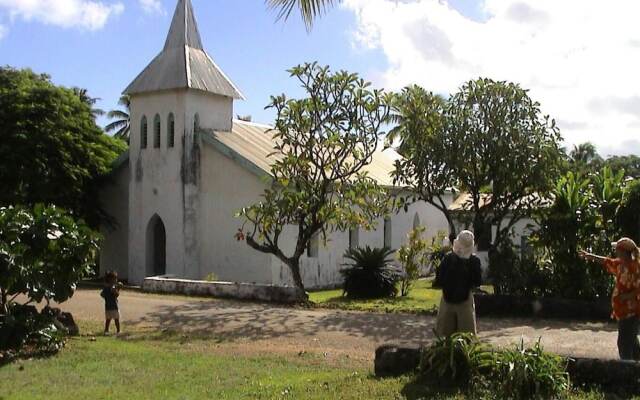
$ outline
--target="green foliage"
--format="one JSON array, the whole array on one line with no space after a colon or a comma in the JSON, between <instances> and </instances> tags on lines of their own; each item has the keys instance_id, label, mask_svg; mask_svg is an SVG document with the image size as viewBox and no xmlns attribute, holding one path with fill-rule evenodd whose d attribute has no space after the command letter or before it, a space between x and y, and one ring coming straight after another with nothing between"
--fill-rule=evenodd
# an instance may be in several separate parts
<instances>
[{"instance_id":1,"label":"green foliage","mask_svg":"<svg viewBox=\"0 0 640 400\"><path fill-rule=\"evenodd\" d=\"M35 307L12 304L9 309L7 315L0 315L0 351L12 350L15 351L20 351L26 347L30 352L33 348L38 354L50 354L55 353L63 347L65 339L65 331L57 328L53 317L44 313L38 313Z\"/></svg>"},{"instance_id":2,"label":"green foliage","mask_svg":"<svg viewBox=\"0 0 640 400\"><path fill-rule=\"evenodd\" d=\"M91 273L98 247L98 239L95 233L82 222L77 222L68 214L58 208L36 205L32 210L21 207L10 207L0 208L0 313L7 310L12 298L20 294L24 295L32 302L50 301L63 302L73 295L77 282Z\"/></svg>"},{"instance_id":3,"label":"green foliage","mask_svg":"<svg viewBox=\"0 0 640 400\"><path fill-rule=\"evenodd\" d=\"M261 201L243 209L238 214L245 222L236 236L239 240L246 239L248 245L259 251L275 255L288 266L292 273L294 282L299 288L304 288L299 269L299 261L314 236L321 234L326 240L326 233L335 230L345 231L352 227L371 229L376 219L386 214L389 203L387 191L367 174L366 170L378 148L379 139L389 111L388 98L382 91L370 89L370 84L356 75L343 71L332 73L328 67L321 67L314 63L297 66L289 71L301 84L307 95L301 99L287 99L284 95L273 97L270 106L277 111L274 134L275 148L272 155L271 184L264 192ZM295 245L291 253L285 254L286 244L281 243L282 234L286 226L296 227Z\"/></svg>"},{"instance_id":4,"label":"green foliage","mask_svg":"<svg viewBox=\"0 0 640 400\"><path fill-rule=\"evenodd\" d=\"M308 30L310 30L315 19L323 14L326 10L328 8L332 7L341 0L265 0L269 7L269 8L277 10L278 14L277 18L286 20L296 8L298 9L303 20Z\"/></svg>"},{"instance_id":5,"label":"green foliage","mask_svg":"<svg viewBox=\"0 0 640 400\"><path fill-rule=\"evenodd\" d=\"M117 138L119 138L129 142L130 132L130 99L129 95L122 95L117 103L125 109L123 110L117 109L109 111L107 114L107 118L114 120L104 127L107 133L111 133Z\"/></svg>"},{"instance_id":6,"label":"green foliage","mask_svg":"<svg viewBox=\"0 0 640 400\"><path fill-rule=\"evenodd\" d=\"M587 175L597 171L602 168L604 161L597 151L596 146L589 142L575 145L569 154L569 167L572 172L583 175Z\"/></svg>"},{"instance_id":7,"label":"green foliage","mask_svg":"<svg viewBox=\"0 0 640 400\"><path fill-rule=\"evenodd\" d=\"M423 351L419 370L419 374L428 385L442 388L459 387L470 393L484 393L483 397L506 399L544 399L557 398L568 395L570 389L569 378L565 370L567 362L560 357L544 352L539 342L533 348L525 348L522 342L516 349L494 350L481 342L474 335L467 333L457 333L448 337L441 337Z\"/></svg>"},{"instance_id":8,"label":"green foliage","mask_svg":"<svg viewBox=\"0 0 640 400\"><path fill-rule=\"evenodd\" d=\"M566 371L566 361L558 356L544 352L539 340L533 348L525 348L522 342L519 347L509 350L505 350L498 352L490 379L494 384L499 398L519 400L524 399L548 399L557 398L567 393L570 388L569 377Z\"/></svg>"},{"instance_id":9,"label":"green foliage","mask_svg":"<svg viewBox=\"0 0 640 400\"><path fill-rule=\"evenodd\" d=\"M469 193L470 202L464 205L478 238L483 237L484 227L490 224L497 227L497 233L491 245L495 247L507 238L512 227L541 203L542 196L552 188L563 164L563 154L559 146L561 137L554 121L540 113L540 105L529 97L528 92L517 84L486 79L478 79L464 84L459 91L446 100L415 86L405 88L393 103L393 120L398 126L392 130L391 140L400 139L399 150L406 158L397 162L394 177L396 184L411 188L415 196L430 203L440 210L449 221L451 233L456 233L451 214L442 200L442 195L452 188Z\"/></svg>"},{"instance_id":10,"label":"green foliage","mask_svg":"<svg viewBox=\"0 0 640 400\"><path fill-rule=\"evenodd\" d=\"M497 293L531 296L547 296L589 300L604 300L610 296L613 284L611 276L599 265L586 262L578 257L578 250L583 249L599 254L611 255L610 243L623 236L638 238L638 206L640 198L640 189L637 183L625 179L624 171L613 172L606 164L599 172L589 175L585 175L569 172L559 180L551 194L553 202L549 207L542 209L537 217L540 227L531 240L533 253L523 258L518 257L510 246L501 247L491 255L490 274Z\"/></svg>"},{"instance_id":11,"label":"green foliage","mask_svg":"<svg viewBox=\"0 0 640 400\"><path fill-rule=\"evenodd\" d=\"M340 271L344 278L344 284L343 291L346 296L350 298L366 299L375 298L394 297L397 293L396 283L399 281L399 274L396 268L391 264L394 251L388 248L372 248L368 246L362 248L348 249L345 253L344 257L352 262L345 264L346 268Z\"/></svg>"},{"instance_id":12,"label":"green foliage","mask_svg":"<svg viewBox=\"0 0 640 400\"><path fill-rule=\"evenodd\" d=\"M399 205L406 207L415 200L420 199L430 204L443 213L448 222L450 231L455 234L455 227L453 217L449 211L445 196L450 189L457 186L457 181L453 172L452 156L447 148L448 140L444 127L446 122L445 113L446 101L440 96L432 93L417 85L411 85L403 89L401 93L395 95L391 104L391 114L389 119L395 126L389 133L387 137L387 146L392 146L397 143L398 152L404 157L395 161L395 168L392 174L395 185L412 188L413 196L407 198L399 197Z\"/></svg>"},{"instance_id":13,"label":"green foliage","mask_svg":"<svg viewBox=\"0 0 640 400\"><path fill-rule=\"evenodd\" d=\"M411 230L407 236L407 243L401 246L398 252L398 259L402 267L402 275L400 289L401 296L407 296L415 281L420 277L421 269L430 264L435 264L434 259L440 256L441 249L442 245L443 235L439 234L430 241L423 239L424 232L426 231L425 227L420 226Z\"/></svg>"},{"instance_id":14,"label":"green foliage","mask_svg":"<svg viewBox=\"0 0 640 400\"><path fill-rule=\"evenodd\" d=\"M0 181L3 189L0 193L0 206L22 204L31 206L38 203L53 204L66 209L87 221L91 226L95 226L106 217L99 204L97 195L101 178L108 174L115 158L126 149L126 144L105 134L96 124L91 106L90 98L84 92L84 97L76 90L55 86L46 75L38 75L29 70L18 70L8 67L0 68L0 149Z\"/></svg>"},{"instance_id":15,"label":"green foliage","mask_svg":"<svg viewBox=\"0 0 640 400\"><path fill-rule=\"evenodd\" d=\"M428 382L443 386L455 385L465 387L481 374L489 372L494 360L492 350L487 346L479 341L475 335L468 333L456 333L450 336L437 338L432 345L423 350L419 370L419 374Z\"/></svg>"}]
</instances>

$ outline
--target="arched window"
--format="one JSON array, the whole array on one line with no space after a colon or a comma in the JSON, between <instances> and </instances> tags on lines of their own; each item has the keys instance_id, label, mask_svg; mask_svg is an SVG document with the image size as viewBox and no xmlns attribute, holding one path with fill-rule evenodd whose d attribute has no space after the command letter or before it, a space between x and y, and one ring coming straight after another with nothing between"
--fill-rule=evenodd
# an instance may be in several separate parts
<instances>
[{"instance_id":1,"label":"arched window","mask_svg":"<svg viewBox=\"0 0 640 400\"><path fill-rule=\"evenodd\" d=\"M194 116L194 133L195 133L199 130L200 126L200 120L199 115L197 112Z\"/></svg>"},{"instance_id":2,"label":"arched window","mask_svg":"<svg viewBox=\"0 0 640 400\"><path fill-rule=\"evenodd\" d=\"M167 140L167 144L169 148L173 148L175 144L175 121L173 113L170 113L168 117L167 126L168 137Z\"/></svg>"},{"instance_id":3,"label":"arched window","mask_svg":"<svg viewBox=\"0 0 640 400\"><path fill-rule=\"evenodd\" d=\"M350 249L354 249L359 247L359 229L360 228L356 227L355 228L351 228L349 231L349 247Z\"/></svg>"},{"instance_id":4,"label":"arched window","mask_svg":"<svg viewBox=\"0 0 640 400\"><path fill-rule=\"evenodd\" d=\"M141 120L140 136L141 144L141 148L143 149L147 148L148 134L148 127L147 120L146 116L143 116Z\"/></svg>"},{"instance_id":5,"label":"arched window","mask_svg":"<svg viewBox=\"0 0 640 400\"><path fill-rule=\"evenodd\" d=\"M421 224L419 216L417 212L414 216L413 223L413 228L414 230L418 228Z\"/></svg>"},{"instance_id":6,"label":"arched window","mask_svg":"<svg viewBox=\"0 0 640 400\"><path fill-rule=\"evenodd\" d=\"M311 237L307 249L307 256L310 258L317 258L319 253L319 234L317 233Z\"/></svg>"},{"instance_id":7,"label":"arched window","mask_svg":"<svg viewBox=\"0 0 640 400\"><path fill-rule=\"evenodd\" d=\"M161 144L161 120L159 114L156 114L154 118L154 148L160 148Z\"/></svg>"},{"instance_id":8,"label":"arched window","mask_svg":"<svg viewBox=\"0 0 640 400\"><path fill-rule=\"evenodd\" d=\"M392 222L391 218L385 218L384 221L384 246L388 248L392 248Z\"/></svg>"}]
</instances>

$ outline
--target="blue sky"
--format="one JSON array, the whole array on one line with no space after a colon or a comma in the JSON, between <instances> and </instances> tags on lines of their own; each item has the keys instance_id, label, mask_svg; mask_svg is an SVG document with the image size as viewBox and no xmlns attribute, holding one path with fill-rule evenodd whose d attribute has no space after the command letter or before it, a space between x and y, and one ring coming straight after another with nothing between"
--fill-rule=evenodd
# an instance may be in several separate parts
<instances>
[{"instance_id":1,"label":"blue sky","mask_svg":"<svg viewBox=\"0 0 640 400\"><path fill-rule=\"evenodd\" d=\"M256 122L273 123L273 112L263 110L272 94L301 95L296 83L289 78L286 69L303 62L314 61L359 73L378 87L395 90L414 82L443 95L454 92L466 81L480 76L520 83L541 106L543 112L557 120L568 146L590 140L605 154L640 153L640 81L637 77L640 66L640 32L637 28L640 2L636 0L621 0L612 8L608 0L364 0L342 0L341 5L330 10L308 33L296 14L287 22L276 22L275 13L266 9L264 0L192 0L206 50L243 92L247 100L236 102L236 114L251 114ZM119 94L162 48L177 0L0 0L0 64L49 73L56 83L87 88L92 96L102 98L100 106L107 110L115 107Z\"/></svg>"},{"instance_id":2,"label":"blue sky","mask_svg":"<svg viewBox=\"0 0 640 400\"><path fill-rule=\"evenodd\" d=\"M276 22L274 11L268 11L263 0L192 0L205 48L216 62L243 92L247 100L236 102L235 112L242 115L251 114L255 121L271 123L274 114L263 109L272 94L300 94L295 83L286 72L287 68L306 61L318 61L336 68L360 72L365 76L374 77L385 68L385 57L377 50L358 50L352 46L351 31L356 28L354 14L342 8L336 8L319 21L308 34L297 15L286 22ZM92 96L101 98L100 106L107 110L114 107L121 92L162 48L175 6L175 0L163 0L161 4L163 12L145 12L136 1L124 1L124 11L110 18L102 28L94 31L73 27L67 28L17 17L11 21L7 12L0 9L0 19L9 29L0 43L0 64L22 68L27 67L50 74L57 84L87 88Z\"/></svg>"}]
</instances>

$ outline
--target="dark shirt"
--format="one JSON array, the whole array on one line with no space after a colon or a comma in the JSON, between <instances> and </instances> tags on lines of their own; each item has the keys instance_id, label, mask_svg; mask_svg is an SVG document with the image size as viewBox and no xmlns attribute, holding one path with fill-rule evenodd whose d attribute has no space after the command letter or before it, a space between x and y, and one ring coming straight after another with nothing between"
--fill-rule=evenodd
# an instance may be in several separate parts
<instances>
[{"instance_id":1,"label":"dark shirt","mask_svg":"<svg viewBox=\"0 0 640 400\"><path fill-rule=\"evenodd\" d=\"M444 300L448 303L458 304L468 300L471 290L481 285L481 263L479 258L472 254L469 259L464 259L452 252L447 255L442 261L433 286L442 287Z\"/></svg>"},{"instance_id":2,"label":"dark shirt","mask_svg":"<svg viewBox=\"0 0 640 400\"><path fill-rule=\"evenodd\" d=\"M115 287L111 286L109 287L104 287L100 294L104 298L105 302L105 310L118 310L118 306L117 291Z\"/></svg>"}]
</instances>

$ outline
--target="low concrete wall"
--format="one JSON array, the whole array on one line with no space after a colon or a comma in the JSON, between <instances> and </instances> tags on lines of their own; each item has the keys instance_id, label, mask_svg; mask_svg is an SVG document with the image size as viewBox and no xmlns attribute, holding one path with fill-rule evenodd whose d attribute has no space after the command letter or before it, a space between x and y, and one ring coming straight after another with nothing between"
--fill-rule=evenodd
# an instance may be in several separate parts
<instances>
[{"instance_id":1,"label":"low concrete wall","mask_svg":"<svg viewBox=\"0 0 640 400\"><path fill-rule=\"evenodd\" d=\"M286 286L278 286L259 284L203 281L182 279L170 277L150 277L144 279L142 286L143 291L151 292L208 296L244 300L251 300L281 303L297 303L305 300L305 293L298 288Z\"/></svg>"},{"instance_id":2,"label":"low concrete wall","mask_svg":"<svg viewBox=\"0 0 640 400\"><path fill-rule=\"evenodd\" d=\"M578 386L597 386L604 390L621 391L633 394L640 394L640 362L603 359L579 358L568 358L567 368L572 384ZM392 345L383 345L376 350L374 371L376 376L381 377L398 376L415 371L419 367L421 350L419 347L403 347Z\"/></svg>"}]
</instances>

